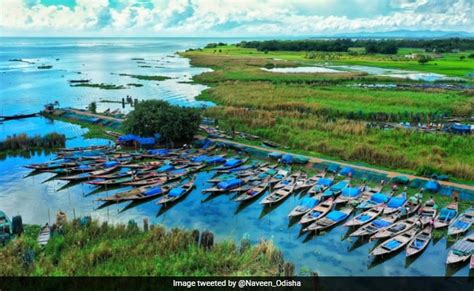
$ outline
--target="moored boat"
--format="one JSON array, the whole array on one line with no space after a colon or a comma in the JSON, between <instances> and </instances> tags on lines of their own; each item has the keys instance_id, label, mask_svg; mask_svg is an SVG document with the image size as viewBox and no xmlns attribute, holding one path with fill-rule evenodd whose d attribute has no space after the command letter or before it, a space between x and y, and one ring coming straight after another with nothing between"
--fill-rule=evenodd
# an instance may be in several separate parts
<instances>
[{"instance_id":1,"label":"moored boat","mask_svg":"<svg viewBox=\"0 0 474 291\"><path fill-rule=\"evenodd\" d=\"M391 225L396 221L397 217L398 216L393 214L391 215L385 215L381 217L377 218L369 223L362 226L358 229L350 234L350 236L362 237L363 236L368 236L373 234L380 230L390 226Z\"/></svg>"},{"instance_id":2,"label":"moored boat","mask_svg":"<svg viewBox=\"0 0 474 291\"><path fill-rule=\"evenodd\" d=\"M308 194L312 196L323 192L330 187L333 183L333 178L325 177L324 178L320 178L315 185L308 190Z\"/></svg>"},{"instance_id":3,"label":"moored boat","mask_svg":"<svg viewBox=\"0 0 474 291\"><path fill-rule=\"evenodd\" d=\"M389 201L391 197L389 194L385 194L380 192L369 192L365 191L362 195L367 197L366 198L361 200L361 201L357 206L358 209L368 209L376 207L382 206ZM383 210L383 207L380 208Z\"/></svg>"},{"instance_id":4,"label":"moored boat","mask_svg":"<svg viewBox=\"0 0 474 291\"><path fill-rule=\"evenodd\" d=\"M383 214L389 215L394 213L398 211L403 207L404 207L407 202L406 192L403 192L398 195L391 198L390 199L387 203L384 208Z\"/></svg>"},{"instance_id":5,"label":"moored boat","mask_svg":"<svg viewBox=\"0 0 474 291\"><path fill-rule=\"evenodd\" d=\"M411 229L399 234L377 246L371 253L371 255L375 256L379 256L389 254L401 249L410 242L417 233L419 231L415 228L411 228Z\"/></svg>"},{"instance_id":6,"label":"moored boat","mask_svg":"<svg viewBox=\"0 0 474 291\"><path fill-rule=\"evenodd\" d=\"M331 211L334 207L335 206L333 198L330 198L320 203L315 207L313 208L302 217L299 222L301 224L305 224L312 223L322 218Z\"/></svg>"},{"instance_id":7,"label":"moored boat","mask_svg":"<svg viewBox=\"0 0 474 291\"><path fill-rule=\"evenodd\" d=\"M419 218L415 217L412 217L414 218L409 218L395 223L385 228L383 228L374 233L370 238L371 240L374 239L384 239L393 237L403 233L413 228L415 228L417 219Z\"/></svg>"},{"instance_id":8,"label":"moored boat","mask_svg":"<svg viewBox=\"0 0 474 291\"><path fill-rule=\"evenodd\" d=\"M346 207L339 210L332 209L326 216L318 220L310 225L305 229L302 231L306 231L313 232L311 231L318 232L324 230L336 225L336 224L340 223L349 217L353 210L353 208L351 207Z\"/></svg>"},{"instance_id":9,"label":"moored boat","mask_svg":"<svg viewBox=\"0 0 474 291\"><path fill-rule=\"evenodd\" d=\"M294 185L295 188L297 179L301 176L301 174L300 172L296 172L283 179L277 183L273 186L273 189L279 189L285 187L289 185Z\"/></svg>"},{"instance_id":10,"label":"moored boat","mask_svg":"<svg viewBox=\"0 0 474 291\"><path fill-rule=\"evenodd\" d=\"M437 207L434 200L430 199L431 200L426 201L423 205L419 211L421 221L423 226L433 222L434 218L436 217L437 211Z\"/></svg>"},{"instance_id":11,"label":"moored boat","mask_svg":"<svg viewBox=\"0 0 474 291\"><path fill-rule=\"evenodd\" d=\"M313 176L309 178L305 177L303 178L297 179L295 187L295 191L297 192L301 191L305 191L312 187L313 186L318 182L318 180L325 176L323 172L322 174L318 174Z\"/></svg>"},{"instance_id":12,"label":"moored boat","mask_svg":"<svg viewBox=\"0 0 474 291\"><path fill-rule=\"evenodd\" d=\"M474 221L474 207L470 207L460 215L449 225L448 230L448 235L458 235L463 233L467 231L472 225Z\"/></svg>"},{"instance_id":13,"label":"moored boat","mask_svg":"<svg viewBox=\"0 0 474 291\"><path fill-rule=\"evenodd\" d=\"M71 176L60 177L59 179L61 180L74 181L86 180L92 178L93 178L97 175L109 174L109 173L113 172L118 169L118 166L114 166L112 167L98 170L90 172L83 173Z\"/></svg>"},{"instance_id":14,"label":"moored boat","mask_svg":"<svg viewBox=\"0 0 474 291\"><path fill-rule=\"evenodd\" d=\"M195 186L195 182L196 178L194 175L189 181L182 185L172 189L157 202L158 205L163 204L170 204L177 201L177 200L181 199L191 192Z\"/></svg>"},{"instance_id":15,"label":"moored boat","mask_svg":"<svg viewBox=\"0 0 474 291\"><path fill-rule=\"evenodd\" d=\"M340 194L343 190L344 188L349 187L350 183L350 179L346 179L341 181L331 186L322 193L322 198L325 199L329 198L330 197L335 197Z\"/></svg>"},{"instance_id":16,"label":"moored boat","mask_svg":"<svg viewBox=\"0 0 474 291\"><path fill-rule=\"evenodd\" d=\"M379 216L383 211L383 207L379 206L377 207L371 208L359 214L350 220L345 223L344 225L349 227L354 226L359 226L367 223L370 222Z\"/></svg>"},{"instance_id":17,"label":"moored boat","mask_svg":"<svg viewBox=\"0 0 474 291\"><path fill-rule=\"evenodd\" d=\"M229 192L247 183L248 181L247 179L243 179L234 178L226 180L220 182L214 187L202 190L203 193L209 192L210 193L222 193Z\"/></svg>"},{"instance_id":18,"label":"moored boat","mask_svg":"<svg viewBox=\"0 0 474 291\"><path fill-rule=\"evenodd\" d=\"M428 245L432 237L433 226L430 224L421 229L423 230L417 234L416 235L409 243L406 248L406 257L413 256L422 252Z\"/></svg>"},{"instance_id":19,"label":"moored boat","mask_svg":"<svg viewBox=\"0 0 474 291\"><path fill-rule=\"evenodd\" d=\"M447 261L446 259L446 264L450 264L461 263L466 261L470 258L474 251L474 234L473 234L469 236L468 236L461 240L456 242L451 248L448 254Z\"/></svg>"},{"instance_id":20,"label":"moored boat","mask_svg":"<svg viewBox=\"0 0 474 291\"><path fill-rule=\"evenodd\" d=\"M118 193L114 195L97 199L98 201L115 202L134 201L151 199L159 196L167 194L170 190L176 186L176 184L171 185L150 185L144 186L126 191Z\"/></svg>"},{"instance_id":21,"label":"moored boat","mask_svg":"<svg viewBox=\"0 0 474 291\"><path fill-rule=\"evenodd\" d=\"M458 202L456 201L449 204L444 208L442 208L436 217L433 225L435 229L445 227L449 225L456 217L458 213Z\"/></svg>"},{"instance_id":22,"label":"moored boat","mask_svg":"<svg viewBox=\"0 0 474 291\"><path fill-rule=\"evenodd\" d=\"M260 200L260 204L268 205L277 203L282 201L286 198L290 196L294 191L294 187L295 187L294 181L289 184L283 187L275 190L268 195L261 201Z\"/></svg>"},{"instance_id":23,"label":"moored boat","mask_svg":"<svg viewBox=\"0 0 474 291\"><path fill-rule=\"evenodd\" d=\"M356 200L360 197L365 188L365 184L364 184L359 187L353 187L349 186L342 189L341 194L335 199L335 203L337 204L341 204Z\"/></svg>"},{"instance_id":24,"label":"moored boat","mask_svg":"<svg viewBox=\"0 0 474 291\"><path fill-rule=\"evenodd\" d=\"M241 194L233 201L240 202L247 201L255 198L262 194L269 188L270 184L266 179L265 181L261 182L255 186L250 188L242 194Z\"/></svg>"},{"instance_id":25,"label":"moored boat","mask_svg":"<svg viewBox=\"0 0 474 291\"><path fill-rule=\"evenodd\" d=\"M314 197L306 197L302 200L300 204L295 207L289 214L290 219L292 217L296 217L301 216L305 214L315 207L320 201L321 200L317 197L313 196Z\"/></svg>"}]
</instances>

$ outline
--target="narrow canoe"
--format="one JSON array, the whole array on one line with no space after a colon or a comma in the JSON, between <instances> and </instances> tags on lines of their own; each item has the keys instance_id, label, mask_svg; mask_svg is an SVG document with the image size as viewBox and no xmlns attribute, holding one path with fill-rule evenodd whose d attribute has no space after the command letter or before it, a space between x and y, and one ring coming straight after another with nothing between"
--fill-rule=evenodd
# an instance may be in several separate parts
<instances>
[{"instance_id":1,"label":"narrow canoe","mask_svg":"<svg viewBox=\"0 0 474 291\"><path fill-rule=\"evenodd\" d=\"M470 257L474 251L474 234L468 236L461 240L456 242L452 247L449 252L447 257L446 264L450 264L461 263L467 261Z\"/></svg>"},{"instance_id":2,"label":"narrow canoe","mask_svg":"<svg viewBox=\"0 0 474 291\"><path fill-rule=\"evenodd\" d=\"M410 241L406 248L406 257L413 256L422 252L428 245L432 237L432 234L433 228L431 224L429 224Z\"/></svg>"},{"instance_id":3,"label":"narrow canoe","mask_svg":"<svg viewBox=\"0 0 474 291\"><path fill-rule=\"evenodd\" d=\"M350 220L345 223L344 225L349 227L354 226L360 226L364 224L368 223L377 218L383 211L383 207L378 207L372 208L365 211L359 214Z\"/></svg>"},{"instance_id":4,"label":"narrow canoe","mask_svg":"<svg viewBox=\"0 0 474 291\"><path fill-rule=\"evenodd\" d=\"M280 202L291 195L294 191L294 189L295 185L293 181L291 184L287 185L284 187L276 190L271 193L267 196L261 201L260 200L260 204L268 205Z\"/></svg>"},{"instance_id":5,"label":"narrow canoe","mask_svg":"<svg viewBox=\"0 0 474 291\"><path fill-rule=\"evenodd\" d=\"M418 231L416 228L412 228L400 234L399 234L376 247L371 253L374 256L379 256L389 254L401 249L402 248L406 245L414 238Z\"/></svg>"},{"instance_id":6,"label":"narrow canoe","mask_svg":"<svg viewBox=\"0 0 474 291\"><path fill-rule=\"evenodd\" d=\"M99 201L115 202L134 201L151 199L159 196L167 194L172 188L176 186L176 184L171 185L150 185L144 186L123 192L107 197L96 199Z\"/></svg>"},{"instance_id":7,"label":"narrow canoe","mask_svg":"<svg viewBox=\"0 0 474 291\"><path fill-rule=\"evenodd\" d=\"M445 207L446 208L441 209L437 216L435 217L434 226L435 229L445 227L449 225L451 221L453 221L456 217L458 213L458 202L453 202L449 204Z\"/></svg>"},{"instance_id":8,"label":"narrow canoe","mask_svg":"<svg viewBox=\"0 0 474 291\"><path fill-rule=\"evenodd\" d=\"M340 210L333 210L330 212L324 217L318 220L310 225L305 229L302 231L318 232L329 228L334 226L339 223L340 223L349 217L353 210L353 208L351 207L346 207Z\"/></svg>"},{"instance_id":9,"label":"narrow canoe","mask_svg":"<svg viewBox=\"0 0 474 291\"><path fill-rule=\"evenodd\" d=\"M389 200L385 206L383 213L384 214L389 215L394 213L400 210L401 207L404 207L407 202L406 196L406 192L403 192L398 195L393 197Z\"/></svg>"},{"instance_id":10,"label":"narrow canoe","mask_svg":"<svg viewBox=\"0 0 474 291\"><path fill-rule=\"evenodd\" d=\"M468 209L463 213L449 225L448 230L448 235L458 235L463 233L467 231L472 225L474 221L474 208L472 207Z\"/></svg>"},{"instance_id":11,"label":"narrow canoe","mask_svg":"<svg viewBox=\"0 0 474 291\"><path fill-rule=\"evenodd\" d=\"M181 199L191 192L195 186L195 182L196 178L195 176L191 178L191 180L184 184L178 187L174 188L160 199L157 203L158 205L163 204L170 204L177 201Z\"/></svg>"},{"instance_id":12,"label":"narrow canoe","mask_svg":"<svg viewBox=\"0 0 474 291\"><path fill-rule=\"evenodd\" d=\"M334 207L335 206L334 201L331 197L325 201L322 202L308 212L300 219L299 223L302 224L306 224L314 222L322 218L331 211Z\"/></svg>"},{"instance_id":13,"label":"narrow canoe","mask_svg":"<svg viewBox=\"0 0 474 291\"><path fill-rule=\"evenodd\" d=\"M315 207L321 201L321 197L319 195L318 197L314 196L312 197L307 197L298 205L289 213L288 217L296 217L301 216L305 214Z\"/></svg>"},{"instance_id":14,"label":"narrow canoe","mask_svg":"<svg viewBox=\"0 0 474 291\"><path fill-rule=\"evenodd\" d=\"M267 189L270 185L271 184L267 181L265 181L252 188L248 190L244 193L238 196L234 201L239 202L247 201L255 198L263 194Z\"/></svg>"},{"instance_id":15,"label":"narrow canoe","mask_svg":"<svg viewBox=\"0 0 474 291\"><path fill-rule=\"evenodd\" d=\"M404 220L403 220L393 224L393 225L381 229L375 233L370 237L371 241L373 239L382 239L391 238L412 229L413 228L415 228L417 218L409 218Z\"/></svg>"},{"instance_id":16,"label":"narrow canoe","mask_svg":"<svg viewBox=\"0 0 474 291\"><path fill-rule=\"evenodd\" d=\"M391 225L396 221L398 216L393 214L391 215L385 215L376 219L369 223L364 225L355 231L350 234L349 236L355 237L359 237L371 235L375 233L380 230L390 226Z\"/></svg>"}]
</instances>

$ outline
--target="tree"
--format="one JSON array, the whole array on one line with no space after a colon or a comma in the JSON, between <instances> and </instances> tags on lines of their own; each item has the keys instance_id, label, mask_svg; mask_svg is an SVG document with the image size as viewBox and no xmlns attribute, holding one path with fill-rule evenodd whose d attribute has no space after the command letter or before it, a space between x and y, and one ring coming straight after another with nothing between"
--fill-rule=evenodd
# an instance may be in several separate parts
<instances>
[{"instance_id":1,"label":"tree","mask_svg":"<svg viewBox=\"0 0 474 291\"><path fill-rule=\"evenodd\" d=\"M136 134L142 136L154 136L157 132L168 141L177 142L187 142L192 140L195 133L198 129L201 119L199 110L194 108L187 108L178 106L174 106L164 101L158 100L149 100L141 102L136 105L133 111L129 113L122 126L126 132Z\"/></svg>"},{"instance_id":2,"label":"tree","mask_svg":"<svg viewBox=\"0 0 474 291\"><path fill-rule=\"evenodd\" d=\"M423 65L429 62L430 60L431 62L431 58L430 57L425 55L421 55L418 59L418 63L422 64Z\"/></svg>"},{"instance_id":3,"label":"tree","mask_svg":"<svg viewBox=\"0 0 474 291\"><path fill-rule=\"evenodd\" d=\"M97 106L96 102L91 102L88 107L88 110L93 113L96 113L97 107Z\"/></svg>"},{"instance_id":4,"label":"tree","mask_svg":"<svg viewBox=\"0 0 474 291\"><path fill-rule=\"evenodd\" d=\"M462 61L466 58L464 55L462 55L458 58Z\"/></svg>"}]
</instances>

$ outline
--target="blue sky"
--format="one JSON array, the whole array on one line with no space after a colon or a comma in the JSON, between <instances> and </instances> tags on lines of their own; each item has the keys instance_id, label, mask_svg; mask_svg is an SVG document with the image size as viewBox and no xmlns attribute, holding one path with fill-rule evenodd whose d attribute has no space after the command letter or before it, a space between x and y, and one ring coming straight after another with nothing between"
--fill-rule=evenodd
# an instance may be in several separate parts
<instances>
[{"instance_id":1,"label":"blue sky","mask_svg":"<svg viewBox=\"0 0 474 291\"><path fill-rule=\"evenodd\" d=\"M113 36L241 36L320 35L365 31L371 32L407 29L412 30L429 30L474 31L473 0L279 0L113 0L0 0L0 35L48 35L69 36L82 35Z\"/></svg>"}]
</instances>

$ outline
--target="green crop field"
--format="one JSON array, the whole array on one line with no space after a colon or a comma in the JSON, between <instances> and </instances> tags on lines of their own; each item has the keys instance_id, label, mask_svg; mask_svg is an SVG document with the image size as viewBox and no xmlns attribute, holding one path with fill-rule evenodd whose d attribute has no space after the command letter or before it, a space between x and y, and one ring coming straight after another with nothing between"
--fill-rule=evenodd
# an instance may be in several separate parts
<instances>
[{"instance_id":1,"label":"green crop field","mask_svg":"<svg viewBox=\"0 0 474 291\"><path fill-rule=\"evenodd\" d=\"M470 90L414 89L367 89L350 86L354 83L373 82L408 82L393 78L370 76L363 73L277 73L262 71L261 67L292 67L318 61L305 59L305 52L259 52L253 49L245 49L232 46L222 46L217 48L189 51L181 54L190 58L193 65L214 68L209 72L194 77L195 82L207 84L211 87L200 95L198 99L214 101L218 106L207 110L207 115L218 119L222 128L231 128L259 135L267 139L289 146L294 150L314 156L322 155L341 160L366 163L375 166L421 174L443 173L468 181L474 180L474 157L471 150L474 146L474 137L439 133L430 133L398 129L384 130L368 126L368 122L376 122L382 120L386 122L416 121L425 122L437 121L442 116L455 116L467 118L474 114L474 93ZM352 56L345 53L334 53L341 63L345 61L378 63L383 67L398 66L407 69L411 66L428 67L413 61L390 60L399 58L412 51L404 48L397 55L389 56L370 55ZM459 53L444 54L443 61L437 59L437 71L448 70L452 64L459 71L448 75L464 75L469 67L458 64L473 64L472 60L459 60Z\"/></svg>"}]
</instances>

